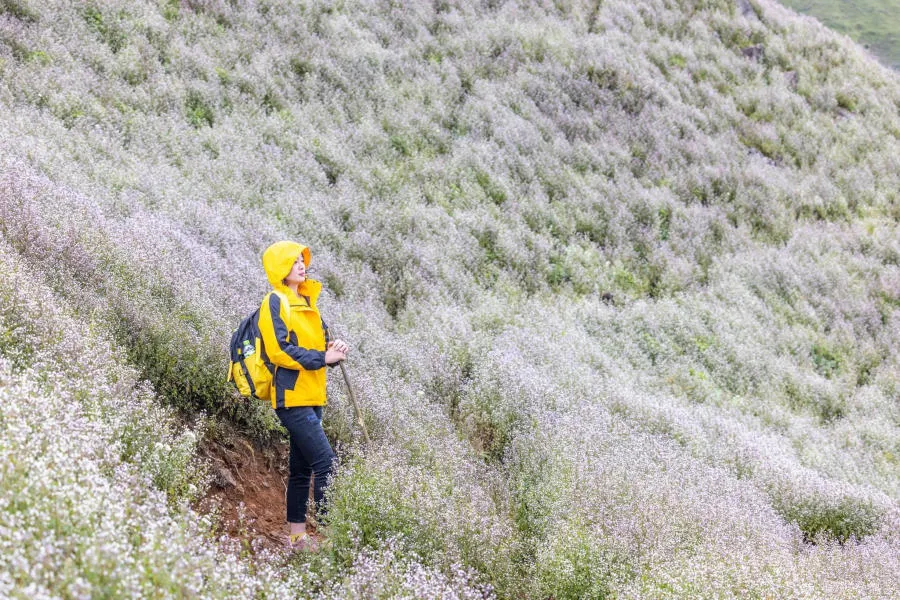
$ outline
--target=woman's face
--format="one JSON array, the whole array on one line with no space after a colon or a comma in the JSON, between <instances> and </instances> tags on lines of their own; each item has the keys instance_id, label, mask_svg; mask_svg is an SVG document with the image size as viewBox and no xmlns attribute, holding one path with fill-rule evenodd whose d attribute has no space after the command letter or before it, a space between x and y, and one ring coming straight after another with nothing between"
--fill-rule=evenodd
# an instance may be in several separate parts
<instances>
[{"instance_id":1,"label":"woman's face","mask_svg":"<svg viewBox=\"0 0 900 600\"><path fill-rule=\"evenodd\" d=\"M302 255L295 261L291 269L291 270L284 280L287 285L298 284L303 282L306 277L306 270Z\"/></svg>"}]
</instances>

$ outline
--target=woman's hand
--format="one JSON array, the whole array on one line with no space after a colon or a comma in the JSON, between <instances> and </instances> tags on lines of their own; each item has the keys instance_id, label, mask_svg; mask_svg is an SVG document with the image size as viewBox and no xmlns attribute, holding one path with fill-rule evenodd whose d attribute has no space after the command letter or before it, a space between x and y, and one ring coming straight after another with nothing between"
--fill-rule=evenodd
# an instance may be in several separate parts
<instances>
[{"instance_id":1,"label":"woman's hand","mask_svg":"<svg viewBox=\"0 0 900 600\"><path fill-rule=\"evenodd\" d=\"M348 354L350 349L348 344L342 340L338 340L330 341L326 349L331 349L335 350L344 354Z\"/></svg>"},{"instance_id":2,"label":"woman's hand","mask_svg":"<svg viewBox=\"0 0 900 600\"><path fill-rule=\"evenodd\" d=\"M349 351L349 346L341 340L336 340L329 342L327 346L325 360L326 364L331 365L336 364L346 359L346 356Z\"/></svg>"},{"instance_id":3,"label":"woman's hand","mask_svg":"<svg viewBox=\"0 0 900 600\"><path fill-rule=\"evenodd\" d=\"M325 361L327 365L333 365L338 363L346 359L346 354L333 349L327 349L325 355Z\"/></svg>"}]
</instances>

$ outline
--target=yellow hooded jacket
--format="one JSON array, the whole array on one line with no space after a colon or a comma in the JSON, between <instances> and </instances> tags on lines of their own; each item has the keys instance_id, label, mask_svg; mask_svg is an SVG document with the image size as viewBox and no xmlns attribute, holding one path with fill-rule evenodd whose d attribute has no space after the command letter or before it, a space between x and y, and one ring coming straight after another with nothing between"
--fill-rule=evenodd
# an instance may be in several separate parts
<instances>
[{"instance_id":1,"label":"yellow hooded jacket","mask_svg":"<svg viewBox=\"0 0 900 600\"><path fill-rule=\"evenodd\" d=\"M273 408L301 406L319 406L327 404L326 391L325 352L328 339L327 327L319 314L316 303L322 287L318 281L307 279L300 284L297 295L283 283L283 279L289 274L297 258L302 255L305 264L308 268L310 261L310 253L307 247L295 242L281 241L270 246L264 253L262 259L268 280L274 289L265 296L261 305L258 322L264 349L269 361L275 365L271 398ZM280 296L288 298L290 306L285 306Z\"/></svg>"}]
</instances>

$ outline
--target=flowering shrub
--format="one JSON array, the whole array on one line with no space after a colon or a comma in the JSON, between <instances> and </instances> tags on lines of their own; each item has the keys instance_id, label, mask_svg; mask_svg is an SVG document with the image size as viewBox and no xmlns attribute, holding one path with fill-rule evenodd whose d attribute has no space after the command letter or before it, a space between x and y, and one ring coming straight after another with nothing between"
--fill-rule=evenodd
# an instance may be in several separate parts
<instances>
[{"instance_id":1,"label":"flowering shrub","mask_svg":"<svg viewBox=\"0 0 900 600\"><path fill-rule=\"evenodd\" d=\"M376 549L367 549L358 554L347 572L318 598L377 599L400 598L456 600L482 600L494 597L491 588L476 583L472 572L457 566L447 575L409 559L410 551L402 547L395 538L389 538Z\"/></svg>"},{"instance_id":2,"label":"flowering shrub","mask_svg":"<svg viewBox=\"0 0 900 600\"><path fill-rule=\"evenodd\" d=\"M900 202L900 87L895 73L875 63L851 42L767 0L531 3L501 2L91 1L0 1L0 389L0 546L0 595L427 597L891 597L899 587L900 471L896 402L900 389ZM188 507L206 485L193 453L200 435L216 432L215 419L230 419L257 442L283 435L268 407L238 400L224 381L229 333L267 291L258 256L269 243L284 238L300 239L314 250L311 274L326 284L320 307L328 323L354 347L349 364L374 445L363 449L343 383L332 372L325 423L342 459L329 492L332 550L311 561L261 557L251 564L210 537L211 521Z\"/></svg>"}]
</instances>

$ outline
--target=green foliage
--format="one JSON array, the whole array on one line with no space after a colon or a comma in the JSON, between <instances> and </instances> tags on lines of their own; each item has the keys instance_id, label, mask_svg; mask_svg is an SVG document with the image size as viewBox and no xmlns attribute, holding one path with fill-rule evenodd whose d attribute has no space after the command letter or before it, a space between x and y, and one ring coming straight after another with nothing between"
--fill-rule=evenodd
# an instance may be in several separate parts
<instances>
[{"instance_id":1,"label":"green foliage","mask_svg":"<svg viewBox=\"0 0 900 600\"><path fill-rule=\"evenodd\" d=\"M846 411L846 398L838 391L815 389L800 386L795 381L788 381L785 385L785 392L788 404L793 410L809 412L816 416L821 423L826 424L843 417Z\"/></svg>"},{"instance_id":2,"label":"green foliage","mask_svg":"<svg viewBox=\"0 0 900 600\"><path fill-rule=\"evenodd\" d=\"M659 209L658 215L659 217L659 239L663 241L668 241L672 216L672 211L670 207L666 206Z\"/></svg>"},{"instance_id":3,"label":"green foliage","mask_svg":"<svg viewBox=\"0 0 900 600\"><path fill-rule=\"evenodd\" d=\"M433 46L427 46L423 54L423 58L428 62L437 65L441 63L443 59L443 54L440 48Z\"/></svg>"},{"instance_id":4,"label":"green foliage","mask_svg":"<svg viewBox=\"0 0 900 600\"><path fill-rule=\"evenodd\" d=\"M409 143L405 137L401 135L395 134L390 137L390 144L393 149L403 156L410 156L412 153Z\"/></svg>"},{"instance_id":5,"label":"green foliage","mask_svg":"<svg viewBox=\"0 0 900 600\"><path fill-rule=\"evenodd\" d=\"M323 277L323 282L326 288L337 298L341 298L345 291L345 286L343 281L339 276L332 272L328 272Z\"/></svg>"},{"instance_id":6,"label":"green foliage","mask_svg":"<svg viewBox=\"0 0 900 600\"><path fill-rule=\"evenodd\" d=\"M490 174L485 171L477 170L475 176L478 184L490 200L497 205L502 205L507 199L507 197L501 186L496 183L492 178Z\"/></svg>"},{"instance_id":7,"label":"green foliage","mask_svg":"<svg viewBox=\"0 0 900 600\"><path fill-rule=\"evenodd\" d=\"M522 421L522 415L516 413L504 402L497 389L486 386L482 389L468 390L460 402L458 422L464 423L464 430L473 448L483 460L493 463L501 462L511 441L515 436L515 431Z\"/></svg>"},{"instance_id":8,"label":"green foliage","mask_svg":"<svg viewBox=\"0 0 900 600\"><path fill-rule=\"evenodd\" d=\"M18 303L11 302L12 299L3 294L0 297L3 302L3 309L0 313L0 356L9 361L16 370L23 370L32 364L35 352L34 340L38 335L38 330L35 325L35 321L31 319Z\"/></svg>"},{"instance_id":9,"label":"green foliage","mask_svg":"<svg viewBox=\"0 0 900 600\"><path fill-rule=\"evenodd\" d=\"M594 545L589 535L584 530L570 526L567 530L567 542L564 547L553 547L553 554L545 561L541 561L537 575L543 596L566 600L579 600L583 599L602 600L617 596L610 584L610 579L622 579L622 574L615 572L625 567L618 556Z\"/></svg>"},{"instance_id":10,"label":"green foliage","mask_svg":"<svg viewBox=\"0 0 900 600\"><path fill-rule=\"evenodd\" d=\"M186 96L184 104L187 118L189 123L194 127L198 129L205 126L212 126L214 123L214 112L210 105L198 91L190 91Z\"/></svg>"},{"instance_id":11,"label":"green foliage","mask_svg":"<svg viewBox=\"0 0 900 600\"><path fill-rule=\"evenodd\" d=\"M316 151L314 154L316 160L322 169L330 185L335 185L343 172L343 169L338 162L322 152Z\"/></svg>"},{"instance_id":12,"label":"green foliage","mask_svg":"<svg viewBox=\"0 0 900 600\"><path fill-rule=\"evenodd\" d=\"M836 94L836 100L839 107L852 112L856 111L858 106L858 100L852 93L841 91Z\"/></svg>"},{"instance_id":13,"label":"green foliage","mask_svg":"<svg viewBox=\"0 0 900 600\"><path fill-rule=\"evenodd\" d=\"M114 53L118 52L127 44L127 36L118 23L108 18L100 9L93 5L88 5L83 11L83 18L87 24L110 49Z\"/></svg>"},{"instance_id":14,"label":"green foliage","mask_svg":"<svg viewBox=\"0 0 900 600\"><path fill-rule=\"evenodd\" d=\"M273 89L267 89L261 101L261 103L267 115L284 109L284 103L278 94ZM210 119L209 124L212 125L212 120Z\"/></svg>"},{"instance_id":15,"label":"green foliage","mask_svg":"<svg viewBox=\"0 0 900 600\"><path fill-rule=\"evenodd\" d=\"M215 72L221 84L226 86L230 84L232 80L232 77L228 69L220 67L216 67Z\"/></svg>"},{"instance_id":16,"label":"green foliage","mask_svg":"<svg viewBox=\"0 0 900 600\"><path fill-rule=\"evenodd\" d=\"M657 298L672 292L664 278L665 270L664 265L645 259L638 259L626 262L618 261L612 265L611 277L614 290L626 296L635 298L644 297Z\"/></svg>"},{"instance_id":17,"label":"green foliage","mask_svg":"<svg viewBox=\"0 0 900 600\"><path fill-rule=\"evenodd\" d=\"M575 230L577 234L585 235L590 241L601 247L607 246L609 242L609 223L611 218L605 206L600 205L596 205L588 212L580 214L576 217Z\"/></svg>"},{"instance_id":18,"label":"green foliage","mask_svg":"<svg viewBox=\"0 0 900 600\"><path fill-rule=\"evenodd\" d=\"M381 541L394 537L399 537L410 544L410 550L427 556L438 550L439 536L434 524L422 523L415 509L418 499L418 489L399 488L388 473L358 457L343 466L334 485L330 489L328 499L329 506L327 520L334 553L342 562L349 563L359 546L377 546Z\"/></svg>"},{"instance_id":19,"label":"green foliage","mask_svg":"<svg viewBox=\"0 0 900 600\"><path fill-rule=\"evenodd\" d=\"M563 285L572 281L572 277L561 256L555 255L550 258L550 269L546 279L551 288L558 290Z\"/></svg>"},{"instance_id":20,"label":"green foliage","mask_svg":"<svg viewBox=\"0 0 900 600\"><path fill-rule=\"evenodd\" d=\"M484 252L485 261L490 264L502 262L502 254L498 246L497 233L495 229L487 228L475 234L480 247Z\"/></svg>"},{"instance_id":21,"label":"green foliage","mask_svg":"<svg viewBox=\"0 0 900 600\"><path fill-rule=\"evenodd\" d=\"M774 161L780 161L782 158L782 149L780 143L775 139L755 129L750 129L745 131L741 136L740 141L748 147L756 150L764 156Z\"/></svg>"},{"instance_id":22,"label":"green foliage","mask_svg":"<svg viewBox=\"0 0 900 600\"><path fill-rule=\"evenodd\" d=\"M162 14L167 21L174 21L178 19L180 12L181 0L165 0L162 6Z\"/></svg>"},{"instance_id":23,"label":"green foliage","mask_svg":"<svg viewBox=\"0 0 900 600\"><path fill-rule=\"evenodd\" d=\"M314 68L312 63L306 59L300 56L293 56L289 62L289 66L292 73L299 78L303 78L313 72Z\"/></svg>"},{"instance_id":24,"label":"green foliage","mask_svg":"<svg viewBox=\"0 0 900 600\"><path fill-rule=\"evenodd\" d=\"M811 357L817 372L829 379L840 373L841 369L841 360L838 354L827 346L823 344L818 343L813 345L811 352Z\"/></svg>"},{"instance_id":25,"label":"green foliage","mask_svg":"<svg viewBox=\"0 0 900 600\"><path fill-rule=\"evenodd\" d=\"M22 21L29 22L36 22L38 19L38 15L31 7L28 0L0 0L0 14L8 14Z\"/></svg>"},{"instance_id":26,"label":"green foliage","mask_svg":"<svg viewBox=\"0 0 900 600\"><path fill-rule=\"evenodd\" d=\"M62 121L63 125L67 128L72 128L77 120L85 115L84 109L79 101L75 98L67 98L65 101L53 107L52 111L55 116Z\"/></svg>"},{"instance_id":27,"label":"green foliage","mask_svg":"<svg viewBox=\"0 0 900 600\"><path fill-rule=\"evenodd\" d=\"M881 513L870 501L846 496L836 500L825 500L821 498L810 498L789 507L784 512L786 519L795 521L808 541L817 542L823 538L836 540L841 543L847 543L852 538L860 540L876 531L880 524L882 517Z\"/></svg>"},{"instance_id":28,"label":"green foliage","mask_svg":"<svg viewBox=\"0 0 900 600\"><path fill-rule=\"evenodd\" d=\"M160 305L160 312L136 312L133 303L118 295L111 304L111 332L127 352L129 362L141 371L141 376L152 383L156 392L164 402L187 416L204 413L215 419L226 419L236 424L252 439L265 445L281 437L282 430L267 404L240 398L225 377L227 366L226 356L218 346L210 344L205 332L214 328L188 306L179 306L170 289L157 289L155 295ZM108 266L109 271L120 272L119 284L125 289L135 285L135 274L127 268L113 261ZM168 487L178 488L177 468L172 468L163 477L176 482Z\"/></svg>"},{"instance_id":29,"label":"green foliage","mask_svg":"<svg viewBox=\"0 0 900 600\"><path fill-rule=\"evenodd\" d=\"M670 56L668 60L668 64L678 68L682 68L686 66L686 60L683 56L675 54Z\"/></svg>"},{"instance_id":30,"label":"green foliage","mask_svg":"<svg viewBox=\"0 0 900 600\"><path fill-rule=\"evenodd\" d=\"M202 144L202 148L207 152L210 158L215 159L219 158L220 154L220 150L218 146L214 142L210 140L205 140Z\"/></svg>"}]
</instances>

